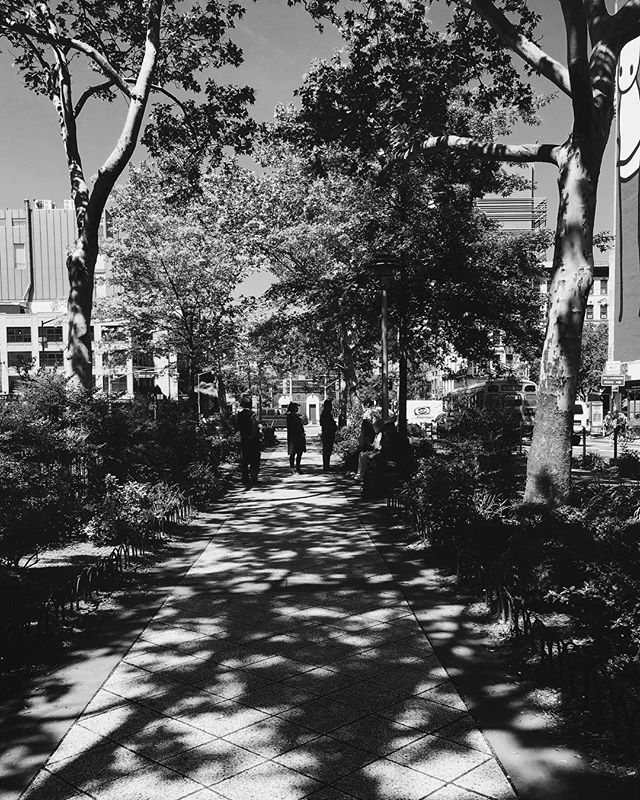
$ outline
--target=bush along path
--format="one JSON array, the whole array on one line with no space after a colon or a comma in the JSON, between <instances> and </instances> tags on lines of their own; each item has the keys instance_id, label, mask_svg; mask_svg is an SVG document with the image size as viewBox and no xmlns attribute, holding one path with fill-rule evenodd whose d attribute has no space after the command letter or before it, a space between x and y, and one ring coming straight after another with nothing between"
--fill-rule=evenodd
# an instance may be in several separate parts
<instances>
[{"instance_id":1,"label":"bush along path","mask_svg":"<svg viewBox=\"0 0 640 800\"><path fill-rule=\"evenodd\" d=\"M514 649L538 663L536 672L526 663L524 673L543 685L559 686L565 725L584 752L601 763L601 775L580 768L580 752L573 753L555 739L551 760L537 752L534 740L547 741L545 717L526 705L531 695L523 680L502 670L505 692L502 701L478 695L474 670L491 662L486 639L475 635L474 656L464 663L457 657L456 668L475 698L474 709L493 704L487 717L496 720L507 748L518 755L513 764L505 757L514 776L527 752L538 765L533 769L529 758L521 773L528 781L538 771L547 774L562 796L596 796L609 790L608 782L619 776L630 796L640 795L636 768L640 741L640 621L638 602L640 591L640 552L638 545L640 490L637 484L604 485L596 481L580 481L565 504L549 509L524 506L520 494L517 442L506 436L499 420L476 412L462 415L446 440L421 446L411 476L395 484L386 503L403 524L382 543L395 572L420 606L426 624L461 630L474 627L459 596L470 593L506 622L503 639L511 635ZM443 619L432 611L437 586L450 600L440 603ZM459 650L455 637L449 637L448 653ZM517 721L518 716L531 721L529 733ZM545 799L553 794L536 794L535 778L527 790ZM449 585L454 574L460 586L456 591ZM576 734L576 719L580 719L581 740ZM554 754L563 752L560 763Z\"/></svg>"},{"instance_id":2,"label":"bush along path","mask_svg":"<svg viewBox=\"0 0 640 800\"><path fill-rule=\"evenodd\" d=\"M127 798L226 798L230 800L293 800L297 798L375 798L379 800L478 800L513 800L515 793L360 523L354 505L337 489L334 476L322 472L320 454L315 447L305 457L302 475L291 476L283 450L267 454L259 484L244 493L196 562L95 693L24 794L24 800L58 797Z\"/></svg>"},{"instance_id":3,"label":"bush along path","mask_svg":"<svg viewBox=\"0 0 640 800\"><path fill-rule=\"evenodd\" d=\"M112 591L121 583L123 573L135 567L146 554L157 552L166 538L167 526L186 522L194 516L195 510L190 499L178 496L170 506L163 508L162 515L154 520L156 524L149 531L143 527L89 566L85 567L69 581L53 589L40 599L34 594L32 585L17 581L13 585L9 582L5 585L0 612L2 623L0 627L0 665L10 669L24 664L29 655L37 658L41 648L51 644L51 637L60 638L64 629L84 608L95 608L99 601L100 593Z\"/></svg>"}]
</instances>

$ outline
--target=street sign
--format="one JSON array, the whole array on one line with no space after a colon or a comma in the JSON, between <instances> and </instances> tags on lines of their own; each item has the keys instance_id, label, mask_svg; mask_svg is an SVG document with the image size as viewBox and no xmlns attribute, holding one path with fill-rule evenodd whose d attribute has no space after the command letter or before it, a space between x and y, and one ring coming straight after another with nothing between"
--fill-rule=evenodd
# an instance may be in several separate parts
<instances>
[{"instance_id":1,"label":"street sign","mask_svg":"<svg viewBox=\"0 0 640 800\"><path fill-rule=\"evenodd\" d=\"M606 376L619 376L623 374L622 363L621 361L606 361L604 366L603 373Z\"/></svg>"},{"instance_id":2,"label":"street sign","mask_svg":"<svg viewBox=\"0 0 640 800\"><path fill-rule=\"evenodd\" d=\"M607 374L601 376L601 385L604 387L613 387L624 386L625 382L625 375L605 375Z\"/></svg>"}]
</instances>

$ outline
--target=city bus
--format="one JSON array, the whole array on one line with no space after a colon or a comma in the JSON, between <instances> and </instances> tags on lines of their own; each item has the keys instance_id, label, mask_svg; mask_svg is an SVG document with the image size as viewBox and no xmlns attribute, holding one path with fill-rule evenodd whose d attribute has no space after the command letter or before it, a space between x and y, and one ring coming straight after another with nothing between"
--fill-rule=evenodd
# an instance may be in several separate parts
<instances>
[{"instance_id":1,"label":"city bus","mask_svg":"<svg viewBox=\"0 0 640 800\"><path fill-rule=\"evenodd\" d=\"M504 409L510 409L519 417L522 427L523 435L530 436L533 430L534 417L537 404L537 385L531 381L512 378L484 380L468 387L462 387L454 390L444 396L444 411L446 416L443 421L445 429L463 409L477 409L481 410Z\"/></svg>"}]
</instances>

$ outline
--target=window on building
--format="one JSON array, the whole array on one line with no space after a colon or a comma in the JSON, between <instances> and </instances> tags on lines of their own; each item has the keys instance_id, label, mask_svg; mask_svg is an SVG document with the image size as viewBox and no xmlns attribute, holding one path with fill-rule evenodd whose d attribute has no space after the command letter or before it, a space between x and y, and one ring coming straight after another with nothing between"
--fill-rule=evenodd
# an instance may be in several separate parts
<instances>
[{"instance_id":1,"label":"window on building","mask_svg":"<svg viewBox=\"0 0 640 800\"><path fill-rule=\"evenodd\" d=\"M64 353L61 349L57 351L44 351L39 354L40 364L41 367L51 368L62 367L64 363Z\"/></svg>"},{"instance_id":2,"label":"window on building","mask_svg":"<svg viewBox=\"0 0 640 800\"><path fill-rule=\"evenodd\" d=\"M44 339L45 342L57 342L61 343L63 340L63 331L62 326L55 326L41 325L39 329L39 337Z\"/></svg>"},{"instance_id":3,"label":"window on building","mask_svg":"<svg viewBox=\"0 0 640 800\"><path fill-rule=\"evenodd\" d=\"M31 327L7 327L7 343L31 343Z\"/></svg>"},{"instance_id":4,"label":"window on building","mask_svg":"<svg viewBox=\"0 0 640 800\"><path fill-rule=\"evenodd\" d=\"M594 316L594 309L592 304L588 304L586 310L586 319L589 320L593 320Z\"/></svg>"},{"instance_id":5,"label":"window on building","mask_svg":"<svg viewBox=\"0 0 640 800\"><path fill-rule=\"evenodd\" d=\"M495 347L500 346L502 342L502 336L501 331L495 329L492 333L492 342Z\"/></svg>"},{"instance_id":6,"label":"window on building","mask_svg":"<svg viewBox=\"0 0 640 800\"><path fill-rule=\"evenodd\" d=\"M606 304L601 304L600 307L600 319L607 319L608 315L608 305Z\"/></svg>"},{"instance_id":7,"label":"window on building","mask_svg":"<svg viewBox=\"0 0 640 800\"><path fill-rule=\"evenodd\" d=\"M25 244L16 243L15 242L13 246L14 250L14 261L15 269L20 270L26 268L26 255Z\"/></svg>"},{"instance_id":8,"label":"window on building","mask_svg":"<svg viewBox=\"0 0 640 800\"><path fill-rule=\"evenodd\" d=\"M112 377L105 375L102 380L103 382L103 392L111 394L122 394L127 392L127 376L118 376Z\"/></svg>"},{"instance_id":9,"label":"window on building","mask_svg":"<svg viewBox=\"0 0 640 800\"><path fill-rule=\"evenodd\" d=\"M133 369L154 369L154 360L153 353L145 352L137 352L133 354Z\"/></svg>"},{"instance_id":10,"label":"window on building","mask_svg":"<svg viewBox=\"0 0 640 800\"><path fill-rule=\"evenodd\" d=\"M601 279L600 282L600 290L601 294L606 295L608 294L608 279Z\"/></svg>"},{"instance_id":11,"label":"window on building","mask_svg":"<svg viewBox=\"0 0 640 800\"><path fill-rule=\"evenodd\" d=\"M505 356L505 362L509 365L513 363L514 357L512 353L506 353Z\"/></svg>"},{"instance_id":12,"label":"window on building","mask_svg":"<svg viewBox=\"0 0 640 800\"><path fill-rule=\"evenodd\" d=\"M102 362L103 368L109 368L113 369L122 368L126 368L128 355L127 351L121 350L110 350L102 353Z\"/></svg>"},{"instance_id":13,"label":"window on building","mask_svg":"<svg viewBox=\"0 0 640 800\"><path fill-rule=\"evenodd\" d=\"M116 325L103 325L102 330L102 341L108 342L121 341L127 341L127 336L124 327Z\"/></svg>"},{"instance_id":14,"label":"window on building","mask_svg":"<svg viewBox=\"0 0 640 800\"><path fill-rule=\"evenodd\" d=\"M10 368L31 368L33 362L33 358L31 352L18 351L7 351L7 366Z\"/></svg>"}]
</instances>

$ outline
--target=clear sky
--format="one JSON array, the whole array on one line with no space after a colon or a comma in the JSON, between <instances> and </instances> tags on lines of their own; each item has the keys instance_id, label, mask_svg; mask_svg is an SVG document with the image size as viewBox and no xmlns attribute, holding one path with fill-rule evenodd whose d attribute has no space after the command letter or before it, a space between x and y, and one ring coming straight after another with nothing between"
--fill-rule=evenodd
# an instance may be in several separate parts
<instances>
[{"instance_id":1,"label":"clear sky","mask_svg":"<svg viewBox=\"0 0 640 800\"><path fill-rule=\"evenodd\" d=\"M258 94L253 114L260 120L271 118L275 104L292 102L294 92L312 58L327 57L341 44L336 31L327 26L322 36L301 7L288 8L284 0L259 0L249 6L245 17L238 25L233 37L245 52L245 64L234 72L234 82L252 85ZM21 207L24 198L47 198L59 203L69 194L65 162L54 110L48 101L25 90L11 65L11 53L0 53L0 103L4 112L0 133L0 207ZM108 153L115 140L125 112L124 103L117 101L112 105L94 103L80 119L80 140L86 173L90 177ZM569 133L569 99L561 96L543 111L544 123L538 128L517 130L509 141L563 141ZM552 55L564 62L564 31L558 0L532 0L543 15L541 45ZM613 148L611 143L603 169L599 198L596 230L611 229L613 201ZM537 194L547 196L549 200L548 226L554 227L557 204L556 169L550 165L536 165ZM434 21L443 13L440 6L434 6ZM539 83L541 90L548 91L550 85L542 79ZM145 155L141 147L136 153L134 161Z\"/></svg>"}]
</instances>

